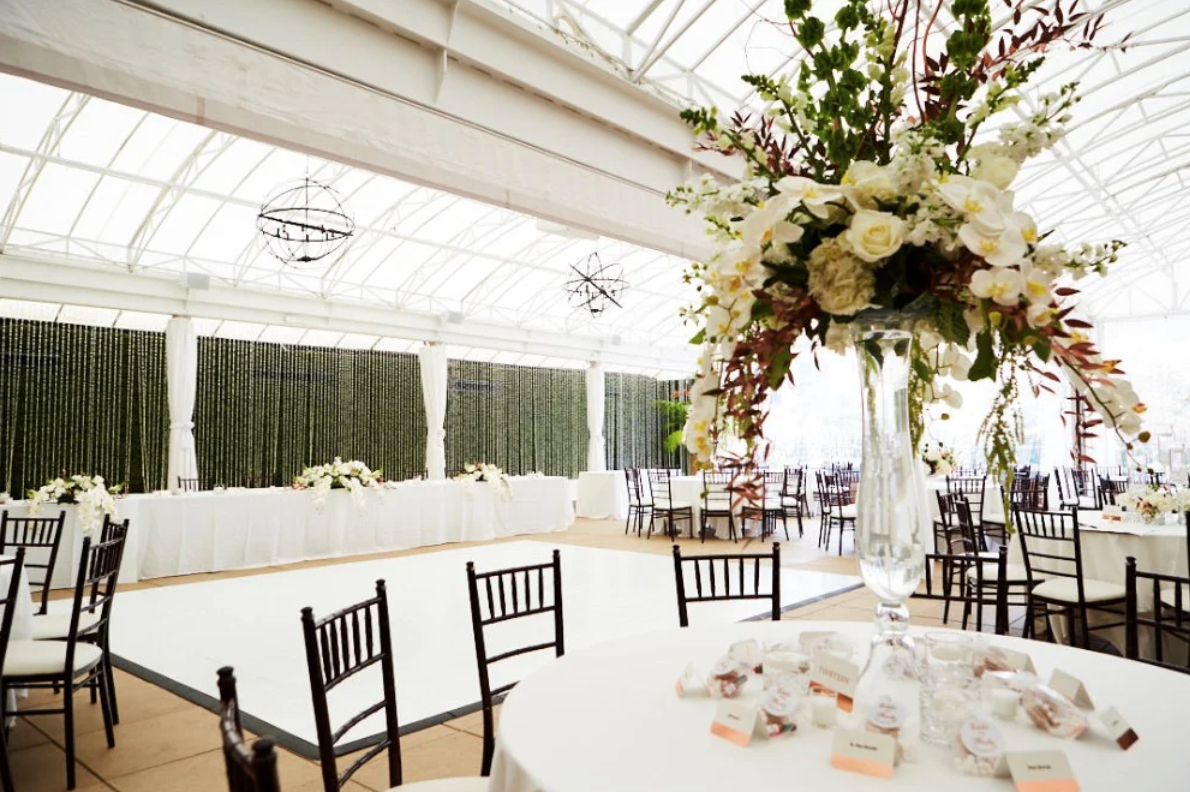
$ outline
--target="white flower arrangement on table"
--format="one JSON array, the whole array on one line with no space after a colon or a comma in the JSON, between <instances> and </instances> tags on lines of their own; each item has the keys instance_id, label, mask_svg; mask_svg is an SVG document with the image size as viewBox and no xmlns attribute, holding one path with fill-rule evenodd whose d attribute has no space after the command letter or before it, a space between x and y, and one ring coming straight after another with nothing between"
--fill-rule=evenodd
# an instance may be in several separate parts
<instances>
[{"instance_id":1,"label":"white flower arrangement on table","mask_svg":"<svg viewBox=\"0 0 1190 792\"><path fill-rule=\"evenodd\" d=\"M681 115L698 137L698 148L743 160L743 178L724 185L709 176L669 192L670 202L705 216L716 251L685 276L698 292L684 316L699 328L691 342L702 346L683 440L699 467L709 467L728 429L747 443L748 463L763 444L770 393L793 379L791 365L797 355L848 350L852 325L875 315L912 323L910 421L915 448L921 443L926 408L935 402L958 410L962 397L946 380L992 381L999 391L981 430L989 471L1000 478L1011 477L1022 432L1017 403L1021 385L1052 392L1064 376L1129 448L1150 438L1140 419L1145 407L1117 364L1097 350L1078 311L1076 281L1105 273L1124 243L1118 241L1068 246L1016 203L1012 185L1021 165L1061 140L1077 99L1075 83L1041 96L1023 90L1048 52L1060 46L1089 48L1103 15L1059 8L1055 0L1029 4L1029 16L994 26L987 0L952 5L951 33L935 35L917 20L920 4L785 0L788 28L807 55L790 74L744 76L764 107L760 113L744 110L724 118L716 108L688 108Z\"/></svg>"},{"instance_id":2,"label":"white flower arrangement on table","mask_svg":"<svg viewBox=\"0 0 1190 792\"><path fill-rule=\"evenodd\" d=\"M940 443L934 444L927 443L923 449L921 457L929 469L929 475L949 476L956 466L956 461L952 452Z\"/></svg>"},{"instance_id":3,"label":"white flower arrangement on table","mask_svg":"<svg viewBox=\"0 0 1190 792\"><path fill-rule=\"evenodd\" d=\"M37 490L31 490L27 492L29 514L36 517L42 506L49 503L77 505L77 514L79 529L86 536L94 537L100 530L105 515L115 518L117 514L116 497L122 489L122 485L107 486L103 477L77 474L72 476L54 478Z\"/></svg>"},{"instance_id":4,"label":"white flower arrangement on table","mask_svg":"<svg viewBox=\"0 0 1190 792\"><path fill-rule=\"evenodd\" d=\"M458 474L455 478L460 481L472 481L492 484L498 487L501 495L506 498L511 497L512 493L512 486L509 478L502 469L494 465L480 462L465 465L462 473Z\"/></svg>"},{"instance_id":5,"label":"white flower arrangement on table","mask_svg":"<svg viewBox=\"0 0 1190 792\"><path fill-rule=\"evenodd\" d=\"M1150 485L1150 486L1133 488L1116 498L1117 505L1139 514L1145 523L1150 523L1162 515L1190 510L1190 491L1175 491L1169 488Z\"/></svg>"},{"instance_id":6,"label":"white flower arrangement on table","mask_svg":"<svg viewBox=\"0 0 1190 792\"><path fill-rule=\"evenodd\" d=\"M367 507L364 498L364 488L379 488L383 483L382 470L372 471L363 461L355 460L344 462L339 456L329 463L305 468L293 481L294 489L311 489L316 508L323 508L327 495L332 489L345 489L350 492L356 509L361 512Z\"/></svg>"}]
</instances>

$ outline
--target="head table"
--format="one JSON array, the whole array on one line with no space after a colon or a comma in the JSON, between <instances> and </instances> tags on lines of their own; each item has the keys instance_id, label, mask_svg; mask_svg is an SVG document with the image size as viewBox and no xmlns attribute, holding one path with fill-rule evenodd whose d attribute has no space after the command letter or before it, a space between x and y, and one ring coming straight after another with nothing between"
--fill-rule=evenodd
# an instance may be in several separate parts
<instances>
[{"instance_id":1,"label":"head table","mask_svg":"<svg viewBox=\"0 0 1190 792\"><path fill-rule=\"evenodd\" d=\"M891 780L850 773L830 767L831 731L804 724L794 734L769 740L759 735L745 748L710 734L717 702L707 697L677 698L674 683L690 661L704 674L732 642L752 637L764 642L795 641L801 631L837 631L846 635L862 653L874 628L868 623L798 622L752 622L647 634L579 650L552 663L520 682L502 706L490 789L494 792L629 792L796 789L807 790L910 790L943 789L953 792L1013 789L1009 779L965 777L952 769L950 749L922 744L918 761L900 766ZM1128 752L1122 751L1102 733L1093 715L1091 729L1078 740L1060 740L1034 729L1023 716L1017 724L999 722L1008 750L1064 750L1083 792L1167 792L1190 785L1190 752L1185 749L1186 718L1190 717L1190 676L1126 660L1051 644L988 635L993 645L1029 652L1044 682L1056 666L1083 680L1098 712L1114 705L1141 738ZM758 678L746 684L761 689Z\"/></svg>"},{"instance_id":2,"label":"head table","mask_svg":"<svg viewBox=\"0 0 1190 792\"><path fill-rule=\"evenodd\" d=\"M365 489L362 510L346 490L331 490L320 506L311 491L286 488L233 488L195 493L131 495L117 500L118 519L131 521L120 581L247 568L464 541L489 540L516 535L567 530L575 518L570 480L562 477L512 477L510 495L491 483L450 480L401 482L391 488ZM81 543L73 506L44 505L39 514L52 517L64 509L68 515L61 556L54 573L54 587L72 586ZM14 517L27 514L27 506L21 501L8 506Z\"/></svg>"}]
</instances>

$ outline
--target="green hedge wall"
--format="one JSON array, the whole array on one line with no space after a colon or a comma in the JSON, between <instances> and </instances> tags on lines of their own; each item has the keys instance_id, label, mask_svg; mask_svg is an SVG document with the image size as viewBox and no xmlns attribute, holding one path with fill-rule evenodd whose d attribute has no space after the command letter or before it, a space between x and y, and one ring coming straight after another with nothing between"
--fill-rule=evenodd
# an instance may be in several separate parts
<instances>
[{"instance_id":1,"label":"green hedge wall","mask_svg":"<svg viewBox=\"0 0 1190 792\"><path fill-rule=\"evenodd\" d=\"M585 372L581 370L531 368L471 361L451 360L448 365L447 411L445 420L447 472L450 476L469 462L486 462L497 465L511 475L540 471L546 474L574 477L585 468L587 443Z\"/></svg>"},{"instance_id":2,"label":"green hedge wall","mask_svg":"<svg viewBox=\"0 0 1190 792\"><path fill-rule=\"evenodd\" d=\"M63 472L102 475L110 484L123 483L132 491L156 490L164 485L168 448L168 423L164 334L0 318L0 488L17 497Z\"/></svg>"},{"instance_id":3,"label":"green hedge wall","mask_svg":"<svg viewBox=\"0 0 1190 792\"><path fill-rule=\"evenodd\" d=\"M195 412L195 432L199 469L205 485L242 485L247 475L271 475L275 484L286 484L306 465L326 463L336 456L361 460L395 479L424 468L426 428L417 357L406 354L283 345L200 337L198 348L198 387Z\"/></svg>"},{"instance_id":4,"label":"green hedge wall","mask_svg":"<svg viewBox=\"0 0 1190 792\"><path fill-rule=\"evenodd\" d=\"M687 454L683 449L673 453L666 452L664 445L668 432L665 415L655 402L672 398L675 392L688 387L689 383L678 381L661 381L646 376L621 373L607 373L605 377L605 436L607 465L609 469L646 468L687 468Z\"/></svg>"}]
</instances>

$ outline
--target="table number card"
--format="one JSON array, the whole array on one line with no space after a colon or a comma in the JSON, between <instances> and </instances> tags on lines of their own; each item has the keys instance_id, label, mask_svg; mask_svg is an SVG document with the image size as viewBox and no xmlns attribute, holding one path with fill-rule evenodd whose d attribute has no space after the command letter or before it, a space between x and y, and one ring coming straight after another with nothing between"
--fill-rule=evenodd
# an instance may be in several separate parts
<instances>
[{"instance_id":1,"label":"table number card","mask_svg":"<svg viewBox=\"0 0 1190 792\"><path fill-rule=\"evenodd\" d=\"M849 713L853 711L853 700L860 670L856 664L833 655L820 653L813 660L809 679L811 686L819 689L832 691L837 694L837 705L839 709Z\"/></svg>"},{"instance_id":2,"label":"table number card","mask_svg":"<svg viewBox=\"0 0 1190 792\"><path fill-rule=\"evenodd\" d=\"M1063 751L1035 751L1033 752L1011 752L1006 757L1009 769L1018 792L1079 792L1080 788L1068 760Z\"/></svg>"},{"instance_id":3,"label":"table number card","mask_svg":"<svg viewBox=\"0 0 1190 792\"><path fill-rule=\"evenodd\" d=\"M874 733L863 730L841 730L835 730L831 756L831 764L832 768L884 778L891 778L894 774L896 751L896 739L892 736Z\"/></svg>"},{"instance_id":4,"label":"table number card","mask_svg":"<svg viewBox=\"0 0 1190 792\"><path fill-rule=\"evenodd\" d=\"M1139 737L1118 711L1113 707L1101 714L1100 719L1109 735L1122 750L1127 750L1138 741Z\"/></svg>"},{"instance_id":5,"label":"table number card","mask_svg":"<svg viewBox=\"0 0 1190 792\"><path fill-rule=\"evenodd\" d=\"M1054 669L1049 682L1049 687L1071 700L1079 709L1093 710L1093 704L1083 683L1075 677L1060 669Z\"/></svg>"},{"instance_id":6,"label":"table number card","mask_svg":"<svg viewBox=\"0 0 1190 792\"><path fill-rule=\"evenodd\" d=\"M720 701L711 728L711 733L740 746L747 746L751 741L759 715L754 702L725 699Z\"/></svg>"}]
</instances>

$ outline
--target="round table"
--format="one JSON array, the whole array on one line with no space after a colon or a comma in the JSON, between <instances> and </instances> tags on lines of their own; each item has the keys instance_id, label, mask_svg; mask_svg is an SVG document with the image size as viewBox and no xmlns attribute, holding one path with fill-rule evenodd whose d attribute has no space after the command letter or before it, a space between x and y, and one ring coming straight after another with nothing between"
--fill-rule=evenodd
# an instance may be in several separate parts
<instances>
[{"instance_id":1,"label":"round table","mask_svg":"<svg viewBox=\"0 0 1190 792\"><path fill-rule=\"evenodd\" d=\"M26 571L22 569L16 597L10 640L14 641L31 639L33 634L33 617L34 609L31 591ZM0 568L0 596L6 596L11 582L12 565L6 565ZM9 690L7 706L9 712L16 712L17 700L27 696L27 691L23 688ZM12 555L0 554L0 560L10 560ZM9 718L10 726L15 718L15 714Z\"/></svg>"},{"instance_id":2,"label":"round table","mask_svg":"<svg viewBox=\"0 0 1190 792\"><path fill-rule=\"evenodd\" d=\"M710 734L716 702L706 697L677 698L674 683L690 661L704 674L733 641L750 638L766 641L795 641L799 632L830 630L846 634L857 647L865 646L873 631L871 624L799 621L747 623L646 634L584 649L557 660L520 682L503 706L490 789L494 792L625 792L759 790L782 788L830 790L948 789L956 792L1012 789L1008 779L964 777L951 768L949 749L923 745L919 762L900 766L891 781L830 768L831 731L805 726L793 735L770 740L755 736L750 746L740 747ZM993 644L1030 653L1043 680L1058 666L1083 680L1099 712L1115 705L1141 738L1128 752L1121 751L1095 726L1078 741L1059 740L1022 723L1001 726L1009 750L1064 749L1083 791L1152 792L1184 789L1190 776L1190 752L1185 750L1185 718L1190 709L1190 676L1122 659L1051 644L988 635Z\"/></svg>"}]
</instances>

